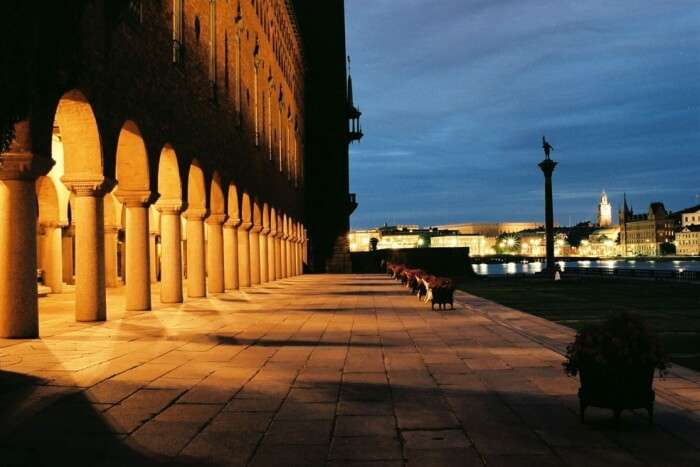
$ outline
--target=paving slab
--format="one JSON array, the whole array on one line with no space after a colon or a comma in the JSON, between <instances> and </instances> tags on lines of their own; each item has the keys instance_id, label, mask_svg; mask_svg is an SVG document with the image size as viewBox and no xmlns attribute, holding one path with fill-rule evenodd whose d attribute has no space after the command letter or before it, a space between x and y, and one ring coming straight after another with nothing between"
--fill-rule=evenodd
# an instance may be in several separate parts
<instances>
[{"instance_id":1,"label":"paving slab","mask_svg":"<svg viewBox=\"0 0 700 467\"><path fill-rule=\"evenodd\" d=\"M6 463L38 465L61 461L99 466L143 465L320 466L417 466L700 465L700 373L675 366L668 377L654 382L657 395L655 424L650 426L642 413L625 412L618 427L608 411L591 409L585 425L578 420L577 381L562 372L563 352L575 334L571 329L458 291L454 310L434 311L384 275L312 275L170 306L159 304L157 285L153 290L154 312L125 313L123 289L109 289L107 323L74 323L71 292L40 299L41 340L0 340L0 450Z\"/></svg>"}]
</instances>

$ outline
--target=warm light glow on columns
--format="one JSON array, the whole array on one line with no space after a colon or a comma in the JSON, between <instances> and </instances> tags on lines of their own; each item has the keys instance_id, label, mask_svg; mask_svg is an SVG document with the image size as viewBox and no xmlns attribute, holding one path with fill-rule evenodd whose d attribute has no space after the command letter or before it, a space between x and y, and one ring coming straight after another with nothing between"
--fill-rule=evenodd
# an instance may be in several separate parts
<instances>
[{"instance_id":1,"label":"warm light glow on columns","mask_svg":"<svg viewBox=\"0 0 700 467\"><path fill-rule=\"evenodd\" d=\"M187 252L187 293L189 298L200 298L206 296L206 267L205 262L204 227L203 220L208 212L204 209L196 209L188 208L184 215L187 222L186 226Z\"/></svg>"},{"instance_id":2,"label":"warm light glow on columns","mask_svg":"<svg viewBox=\"0 0 700 467\"><path fill-rule=\"evenodd\" d=\"M34 158L30 152L3 153L0 169L0 337L19 338L37 338L39 333L38 322L37 290L36 271L37 265L36 250L36 211L37 201L35 181L38 176L48 171L51 161Z\"/></svg>"},{"instance_id":3,"label":"warm light glow on columns","mask_svg":"<svg viewBox=\"0 0 700 467\"><path fill-rule=\"evenodd\" d=\"M254 285L260 284L261 275L260 274L260 246L259 235L262 229L262 225L253 225L249 232L250 254L250 268L251 284Z\"/></svg>"},{"instance_id":4,"label":"warm light glow on columns","mask_svg":"<svg viewBox=\"0 0 700 467\"><path fill-rule=\"evenodd\" d=\"M229 218L223 227L223 246L224 268L224 281L226 290L237 290L239 287L238 264L238 232L237 228L240 223L240 219L233 219Z\"/></svg>"},{"instance_id":5,"label":"warm light glow on columns","mask_svg":"<svg viewBox=\"0 0 700 467\"><path fill-rule=\"evenodd\" d=\"M62 272L62 225L57 222L41 222L41 228L44 233L43 238L42 259L41 263L44 271L44 284L51 288L52 293L61 293L63 287Z\"/></svg>"},{"instance_id":6,"label":"warm light glow on columns","mask_svg":"<svg viewBox=\"0 0 700 467\"><path fill-rule=\"evenodd\" d=\"M115 288L119 286L118 269L118 259L117 248L119 227L115 225L105 225L104 230L105 267L105 286L111 288ZM80 245L76 244L76 250L80 248Z\"/></svg>"},{"instance_id":7,"label":"warm light glow on columns","mask_svg":"<svg viewBox=\"0 0 700 467\"><path fill-rule=\"evenodd\" d=\"M284 234L283 230L282 215L277 215L277 220L276 225L277 233L275 239L275 276L277 280L284 278L283 272L282 251L282 238Z\"/></svg>"},{"instance_id":8,"label":"warm light glow on columns","mask_svg":"<svg viewBox=\"0 0 700 467\"><path fill-rule=\"evenodd\" d=\"M242 222L238 227L238 261L239 283L239 288L250 287L251 283L250 264L250 241L248 232L252 227L252 222Z\"/></svg>"},{"instance_id":9,"label":"warm light glow on columns","mask_svg":"<svg viewBox=\"0 0 700 467\"><path fill-rule=\"evenodd\" d=\"M73 222L64 230L62 240L62 259L63 281L67 284L74 284L74 276L73 247L74 234L75 228Z\"/></svg>"},{"instance_id":10,"label":"warm light glow on columns","mask_svg":"<svg viewBox=\"0 0 700 467\"><path fill-rule=\"evenodd\" d=\"M276 280L276 237L277 233L276 226L276 213L274 207L270 213L270 231L267 236L268 274L269 281L271 282Z\"/></svg>"},{"instance_id":11,"label":"warm light glow on columns","mask_svg":"<svg viewBox=\"0 0 700 467\"><path fill-rule=\"evenodd\" d=\"M303 234L302 255L303 264L308 264L308 230L304 227Z\"/></svg>"},{"instance_id":12,"label":"warm light glow on columns","mask_svg":"<svg viewBox=\"0 0 700 467\"><path fill-rule=\"evenodd\" d=\"M293 277L294 274L292 266L292 256L293 238L292 223L291 218L287 218L286 227L287 231L286 250L285 248L286 256L286 273L287 277Z\"/></svg>"},{"instance_id":13,"label":"warm light glow on columns","mask_svg":"<svg viewBox=\"0 0 700 467\"><path fill-rule=\"evenodd\" d=\"M149 208L151 201L151 192L121 192L117 189L117 197L123 204L126 211L126 231L125 235L126 243L126 269L125 273L126 293L126 311L146 311L151 310L149 237L150 233L149 224Z\"/></svg>"},{"instance_id":14,"label":"warm light glow on columns","mask_svg":"<svg viewBox=\"0 0 700 467\"><path fill-rule=\"evenodd\" d=\"M159 234L159 227L160 223L158 211L153 206L149 210L149 253L150 259L149 263L150 275L150 282L153 284L158 282L158 273L159 267L157 243L157 238Z\"/></svg>"},{"instance_id":15,"label":"warm light glow on columns","mask_svg":"<svg viewBox=\"0 0 700 467\"><path fill-rule=\"evenodd\" d=\"M162 303L183 303L182 280L181 225L180 212L182 203L178 200L160 200L156 205L160 215L161 247L161 270L160 299Z\"/></svg>"},{"instance_id":16,"label":"warm light glow on columns","mask_svg":"<svg viewBox=\"0 0 700 467\"><path fill-rule=\"evenodd\" d=\"M286 216L283 216L283 234L281 238L281 257L282 273L282 277L285 278L289 277L289 271L287 259L288 249L288 242L289 236L287 218Z\"/></svg>"},{"instance_id":17,"label":"warm light glow on columns","mask_svg":"<svg viewBox=\"0 0 700 467\"><path fill-rule=\"evenodd\" d=\"M63 176L62 181L74 193L75 242L76 246L75 257L76 280L75 295L75 316L77 321L106 321L105 268L104 219L104 211L103 198L105 193L111 190L113 183L104 178L92 180L85 180Z\"/></svg>"},{"instance_id":18,"label":"warm light glow on columns","mask_svg":"<svg viewBox=\"0 0 700 467\"><path fill-rule=\"evenodd\" d=\"M225 289L224 278L224 261L223 230L222 225L226 219L225 214L212 214L207 219L207 276L208 280L207 284L209 293L223 293Z\"/></svg>"},{"instance_id":19,"label":"warm light glow on columns","mask_svg":"<svg viewBox=\"0 0 700 467\"><path fill-rule=\"evenodd\" d=\"M295 267L296 275L302 275L301 258L301 251L300 247L301 241L300 224L295 222Z\"/></svg>"},{"instance_id":20,"label":"warm light glow on columns","mask_svg":"<svg viewBox=\"0 0 700 467\"><path fill-rule=\"evenodd\" d=\"M269 207L266 202L263 207L262 220L262 229L260 232L259 241L260 245L259 249L260 253L260 277L261 283L265 283L269 281L268 272L268 246L267 239L270 232Z\"/></svg>"}]
</instances>

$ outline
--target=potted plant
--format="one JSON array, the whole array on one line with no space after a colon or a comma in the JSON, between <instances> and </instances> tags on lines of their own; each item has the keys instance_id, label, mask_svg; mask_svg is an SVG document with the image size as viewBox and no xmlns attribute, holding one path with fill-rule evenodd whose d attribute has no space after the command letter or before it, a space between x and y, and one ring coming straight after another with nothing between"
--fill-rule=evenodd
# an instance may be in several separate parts
<instances>
[{"instance_id":1,"label":"potted plant","mask_svg":"<svg viewBox=\"0 0 700 467\"><path fill-rule=\"evenodd\" d=\"M586 408L590 406L612 409L617 423L622 410L642 408L647 409L649 416L649 423L653 423L653 407L655 396L652 386L655 369L663 375L670 364L658 338L648 327L640 316L632 313L622 313L611 316L605 322L588 325L578 332L574 342L567 347L566 361L564 363L565 372L571 376L579 375L581 385L578 393L580 405L580 416L583 423Z\"/></svg>"}]
</instances>

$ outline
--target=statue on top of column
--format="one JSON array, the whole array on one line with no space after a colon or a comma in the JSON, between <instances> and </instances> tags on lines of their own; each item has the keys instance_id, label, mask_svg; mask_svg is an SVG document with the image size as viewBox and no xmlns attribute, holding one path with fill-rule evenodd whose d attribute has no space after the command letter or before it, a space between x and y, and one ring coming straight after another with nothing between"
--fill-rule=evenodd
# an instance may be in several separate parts
<instances>
[{"instance_id":1,"label":"statue on top of column","mask_svg":"<svg viewBox=\"0 0 700 467\"><path fill-rule=\"evenodd\" d=\"M554 149L546 140L544 135L542 138L542 146L545 153L545 159L550 159L550 152Z\"/></svg>"}]
</instances>

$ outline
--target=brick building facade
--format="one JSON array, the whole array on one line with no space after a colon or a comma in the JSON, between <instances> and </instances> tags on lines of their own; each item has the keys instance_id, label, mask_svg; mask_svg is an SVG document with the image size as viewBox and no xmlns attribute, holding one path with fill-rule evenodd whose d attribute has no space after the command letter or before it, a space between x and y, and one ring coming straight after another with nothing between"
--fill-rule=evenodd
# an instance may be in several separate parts
<instances>
[{"instance_id":1,"label":"brick building facade","mask_svg":"<svg viewBox=\"0 0 700 467\"><path fill-rule=\"evenodd\" d=\"M188 296L195 297L300 274L305 262L324 270L332 252L321 247L310 260L306 252L309 231L315 234L309 242L320 245L335 242L339 227L318 227L322 219L313 209L330 210L334 224L348 224L342 190L347 199L347 114L334 103L345 100L345 58L343 0L323 2L323 16L285 0L172 0L90 1L78 0L69 2L7 2L0 7L4 37L0 52L4 128L13 123L14 139L2 156L0 215L0 336L37 336L36 268L43 269L54 288L76 282L76 319L89 321L106 319L105 286L115 285L119 270L127 288L127 309L150 310L150 281L161 281L161 300L171 303L181 301L183 274ZM316 100L333 95L333 104L308 107L309 84L322 78ZM304 47L321 38L328 46L307 52ZM315 159L332 155L337 160L329 167ZM323 197L325 185L332 184L338 193ZM337 131L328 135L322 125L333 125ZM310 195L324 198L316 205ZM327 146L329 151L308 150Z\"/></svg>"}]
</instances>

